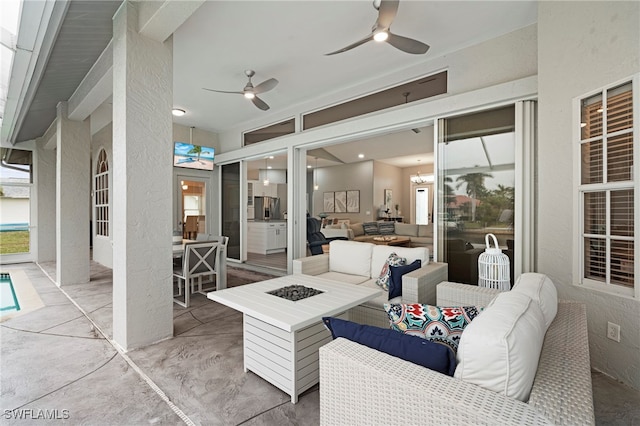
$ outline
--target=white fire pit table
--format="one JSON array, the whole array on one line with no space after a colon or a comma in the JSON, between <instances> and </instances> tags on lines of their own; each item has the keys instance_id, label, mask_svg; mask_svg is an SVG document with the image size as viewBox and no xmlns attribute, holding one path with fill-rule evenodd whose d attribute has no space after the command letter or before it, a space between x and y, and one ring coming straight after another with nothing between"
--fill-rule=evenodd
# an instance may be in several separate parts
<instances>
[{"instance_id":1,"label":"white fire pit table","mask_svg":"<svg viewBox=\"0 0 640 426\"><path fill-rule=\"evenodd\" d=\"M318 348L331 340L331 336L322 322L322 316L332 316L347 319L347 310L379 295L382 291L305 275L289 275L269 280L216 291L208 293L207 298L243 312L244 372L250 370L290 395L292 403L296 403L300 394L317 383L319 379L319 363ZM266 292L297 284L323 292L294 302Z\"/></svg>"}]
</instances>

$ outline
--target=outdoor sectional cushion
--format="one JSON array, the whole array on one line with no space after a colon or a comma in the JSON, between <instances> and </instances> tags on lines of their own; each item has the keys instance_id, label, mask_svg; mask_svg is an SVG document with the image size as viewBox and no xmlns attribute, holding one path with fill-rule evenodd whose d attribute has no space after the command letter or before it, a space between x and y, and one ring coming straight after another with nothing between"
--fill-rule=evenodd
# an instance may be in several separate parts
<instances>
[{"instance_id":1,"label":"outdoor sectional cushion","mask_svg":"<svg viewBox=\"0 0 640 426\"><path fill-rule=\"evenodd\" d=\"M374 275L371 274L371 260L373 244L341 240L335 240L330 243L329 270L331 271L354 275L359 275L367 277L377 276L382 268L384 262L380 262Z\"/></svg>"},{"instance_id":2,"label":"outdoor sectional cushion","mask_svg":"<svg viewBox=\"0 0 640 426\"><path fill-rule=\"evenodd\" d=\"M557 303L558 305L557 291L554 284L546 275L538 273L523 273L515 284L512 291L522 293L532 298L540 307L545 319L545 325L547 329L557 314Z\"/></svg>"},{"instance_id":3,"label":"outdoor sectional cushion","mask_svg":"<svg viewBox=\"0 0 640 426\"><path fill-rule=\"evenodd\" d=\"M348 321L330 317L324 317L323 321L332 334L333 339L342 337L355 342L441 373L451 376L455 370L455 355L445 346L439 345L418 337L403 334L393 330L355 323Z\"/></svg>"},{"instance_id":4,"label":"outdoor sectional cushion","mask_svg":"<svg viewBox=\"0 0 640 426\"><path fill-rule=\"evenodd\" d=\"M394 252L401 257L406 258L406 263L410 264L419 259L421 262L423 267L427 265L429 261L429 250L424 247L411 248L382 245L374 245L371 257L371 267L370 276L374 278L378 276L389 255Z\"/></svg>"},{"instance_id":5,"label":"outdoor sectional cushion","mask_svg":"<svg viewBox=\"0 0 640 426\"><path fill-rule=\"evenodd\" d=\"M329 271L331 272L327 272L317 275L320 277L334 281L351 284L357 285L369 280L371 278L360 275L344 274L346 273L335 272Z\"/></svg>"},{"instance_id":6,"label":"outdoor sectional cushion","mask_svg":"<svg viewBox=\"0 0 640 426\"><path fill-rule=\"evenodd\" d=\"M521 293L510 291L499 294L465 329L461 336L457 354L458 365L455 372L454 377L518 400L527 402L529 397L537 369L546 329L544 316L538 304L529 297Z\"/></svg>"}]
</instances>

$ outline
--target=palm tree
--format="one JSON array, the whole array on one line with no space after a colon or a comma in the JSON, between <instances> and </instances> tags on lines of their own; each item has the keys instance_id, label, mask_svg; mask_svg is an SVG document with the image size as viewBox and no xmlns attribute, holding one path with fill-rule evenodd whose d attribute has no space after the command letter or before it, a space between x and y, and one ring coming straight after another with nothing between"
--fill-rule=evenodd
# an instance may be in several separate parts
<instances>
[{"instance_id":1,"label":"palm tree","mask_svg":"<svg viewBox=\"0 0 640 426\"><path fill-rule=\"evenodd\" d=\"M456 180L458 183L456 189L460 188L464 184L466 184L465 192L471 199L471 218L472 222L475 222L476 200L478 195L486 194L486 189L484 185L484 181L486 177L493 178L491 174L479 172L480 173L468 173L468 174L459 176Z\"/></svg>"},{"instance_id":2,"label":"palm tree","mask_svg":"<svg viewBox=\"0 0 640 426\"><path fill-rule=\"evenodd\" d=\"M197 145L194 145L192 149L189 152L188 150L188 154L197 154L197 159L199 163L201 152L202 154L202 147Z\"/></svg>"},{"instance_id":3,"label":"palm tree","mask_svg":"<svg viewBox=\"0 0 640 426\"><path fill-rule=\"evenodd\" d=\"M455 202L455 194L454 190L450 185L453 181L451 177L447 176L442 180L444 181L443 188L444 198L445 204L445 208L451 203Z\"/></svg>"}]
</instances>

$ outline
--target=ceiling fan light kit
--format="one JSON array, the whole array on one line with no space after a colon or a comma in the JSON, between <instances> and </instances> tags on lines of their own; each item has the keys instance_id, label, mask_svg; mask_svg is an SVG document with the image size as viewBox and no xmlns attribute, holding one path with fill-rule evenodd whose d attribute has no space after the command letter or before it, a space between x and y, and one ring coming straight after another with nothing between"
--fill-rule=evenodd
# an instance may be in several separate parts
<instances>
[{"instance_id":1,"label":"ceiling fan light kit","mask_svg":"<svg viewBox=\"0 0 640 426\"><path fill-rule=\"evenodd\" d=\"M270 108L268 104L261 99L257 97L257 95L271 90L277 86L278 82L274 77L266 80L254 87L251 79L255 74L255 70L245 70L245 74L249 80L242 91L226 91L204 88L202 89L209 91L220 93L235 94L241 94L247 99L251 100L256 107L264 111L268 110Z\"/></svg>"},{"instance_id":2,"label":"ceiling fan light kit","mask_svg":"<svg viewBox=\"0 0 640 426\"><path fill-rule=\"evenodd\" d=\"M399 0L374 0L373 7L378 10L378 17L375 24L373 25L371 34L360 40L336 51L326 54L327 56L345 52L372 40L380 42L386 42L396 48L406 53L415 54L423 54L427 52L430 46L417 40L395 34L390 31L390 27L396 16L398 8Z\"/></svg>"},{"instance_id":3,"label":"ceiling fan light kit","mask_svg":"<svg viewBox=\"0 0 640 426\"><path fill-rule=\"evenodd\" d=\"M362 39L339 50L326 54L327 56L345 52L372 40L379 42L385 42L404 52L412 54L423 54L428 51L429 46L417 40L397 35L390 31L390 27L396 17L399 3L399 0L373 0L373 6L378 12L378 17L372 28L371 34ZM255 74L255 70L245 70L248 81L242 91L226 91L206 88L202 88L205 90L219 93L238 94L242 95L253 103L259 109L266 111L270 109L269 105L257 96L257 95L271 90L277 86L278 82L274 77L266 80L254 87L251 79Z\"/></svg>"}]
</instances>

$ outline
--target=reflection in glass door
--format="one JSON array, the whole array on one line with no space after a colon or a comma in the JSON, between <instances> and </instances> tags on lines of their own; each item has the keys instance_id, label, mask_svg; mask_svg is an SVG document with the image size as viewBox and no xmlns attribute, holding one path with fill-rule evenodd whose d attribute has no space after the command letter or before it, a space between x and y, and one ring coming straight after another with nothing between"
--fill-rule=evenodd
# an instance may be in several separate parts
<instances>
[{"instance_id":1,"label":"reflection in glass door","mask_svg":"<svg viewBox=\"0 0 640 426\"><path fill-rule=\"evenodd\" d=\"M486 233L492 233L497 237L501 250L510 257L511 281L513 285L514 256L515 162L515 110L513 106L439 120L439 191L438 198L439 248L438 258L449 265L449 281L478 285L478 257L484 250Z\"/></svg>"},{"instance_id":2,"label":"reflection in glass door","mask_svg":"<svg viewBox=\"0 0 640 426\"><path fill-rule=\"evenodd\" d=\"M240 162L221 166L221 205L222 235L228 236L229 240L227 250L227 258L232 259L241 260L241 251L240 210L240 196L241 192L240 181Z\"/></svg>"}]
</instances>

